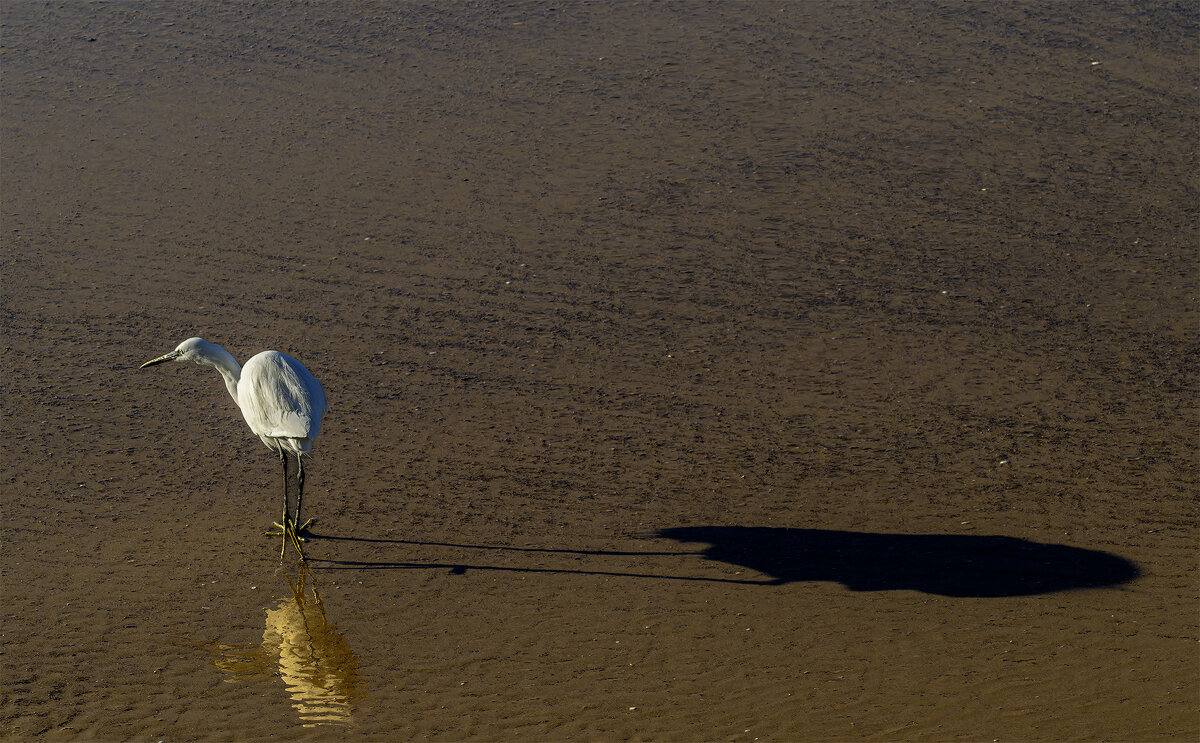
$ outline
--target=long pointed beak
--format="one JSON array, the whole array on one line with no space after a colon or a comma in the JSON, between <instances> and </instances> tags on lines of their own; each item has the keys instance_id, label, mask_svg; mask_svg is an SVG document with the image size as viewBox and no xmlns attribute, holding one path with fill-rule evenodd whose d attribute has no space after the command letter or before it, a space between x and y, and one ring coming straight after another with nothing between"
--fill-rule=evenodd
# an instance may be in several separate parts
<instances>
[{"instance_id":1,"label":"long pointed beak","mask_svg":"<svg viewBox=\"0 0 1200 743\"><path fill-rule=\"evenodd\" d=\"M148 367L169 361L175 360L180 355L178 351L173 351L164 355L146 362L138 368L144 368Z\"/></svg>"}]
</instances>

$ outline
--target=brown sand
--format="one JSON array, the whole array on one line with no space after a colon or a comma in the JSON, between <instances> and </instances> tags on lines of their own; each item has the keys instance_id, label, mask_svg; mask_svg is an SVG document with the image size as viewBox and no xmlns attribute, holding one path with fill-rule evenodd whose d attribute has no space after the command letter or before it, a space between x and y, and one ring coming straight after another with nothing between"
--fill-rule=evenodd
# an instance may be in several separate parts
<instances>
[{"instance_id":1,"label":"brown sand","mask_svg":"<svg viewBox=\"0 0 1200 743\"><path fill-rule=\"evenodd\" d=\"M1200 733L1197 680L1196 16L1193 3L551 3L40 3L3 3L3 637L1 727L12 740L569 740L1194 740ZM276 461L248 431L212 370L180 365L135 369L193 334L221 343L241 360L267 347L295 354L325 383L333 406L313 455L307 512L320 518L307 572L260 535L279 509Z\"/></svg>"}]
</instances>

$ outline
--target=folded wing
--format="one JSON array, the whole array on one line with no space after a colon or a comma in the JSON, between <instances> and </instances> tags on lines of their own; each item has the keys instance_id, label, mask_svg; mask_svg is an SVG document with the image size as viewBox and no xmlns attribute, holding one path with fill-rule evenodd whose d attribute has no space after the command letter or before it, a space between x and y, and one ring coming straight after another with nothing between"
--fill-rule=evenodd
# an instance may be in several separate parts
<instances>
[{"instance_id":1,"label":"folded wing","mask_svg":"<svg viewBox=\"0 0 1200 743\"><path fill-rule=\"evenodd\" d=\"M299 361L287 355L274 351L266 351L251 358L243 368L238 385L238 402L244 417L252 431L261 437L295 439L294 443L307 452L319 431L323 414L327 406L326 396L322 386Z\"/></svg>"}]
</instances>

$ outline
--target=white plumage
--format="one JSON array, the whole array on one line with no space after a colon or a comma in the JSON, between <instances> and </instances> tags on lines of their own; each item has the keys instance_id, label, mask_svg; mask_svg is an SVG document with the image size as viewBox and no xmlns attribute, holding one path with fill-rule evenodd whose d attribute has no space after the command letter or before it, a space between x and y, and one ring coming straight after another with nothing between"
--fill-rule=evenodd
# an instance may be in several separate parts
<instances>
[{"instance_id":1,"label":"white plumage","mask_svg":"<svg viewBox=\"0 0 1200 743\"><path fill-rule=\"evenodd\" d=\"M258 435L268 447L276 451L281 447L299 455L311 451L313 440L318 435L323 414L327 405L324 389L299 361L285 354L275 351L264 351L252 357L242 369L238 387L237 401L244 417L252 431Z\"/></svg>"}]
</instances>

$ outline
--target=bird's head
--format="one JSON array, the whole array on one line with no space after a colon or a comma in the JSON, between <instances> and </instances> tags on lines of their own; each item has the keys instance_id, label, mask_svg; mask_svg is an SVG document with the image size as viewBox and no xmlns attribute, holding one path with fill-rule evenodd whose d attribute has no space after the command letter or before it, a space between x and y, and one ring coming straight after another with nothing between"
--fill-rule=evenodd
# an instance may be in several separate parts
<instances>
[{"instance_id":1,"label":"bird's head","mask_svg":"<svg viewBox=\"0 0 1200 743\"><path fill-rule=\"evenodd\" d=\"M144 368L169 361L198 362L206 356L206 350L211 344L200 337L193 337L182 342L172 351L142 364L139 368Z\"/></svg>"}]
</instances>

